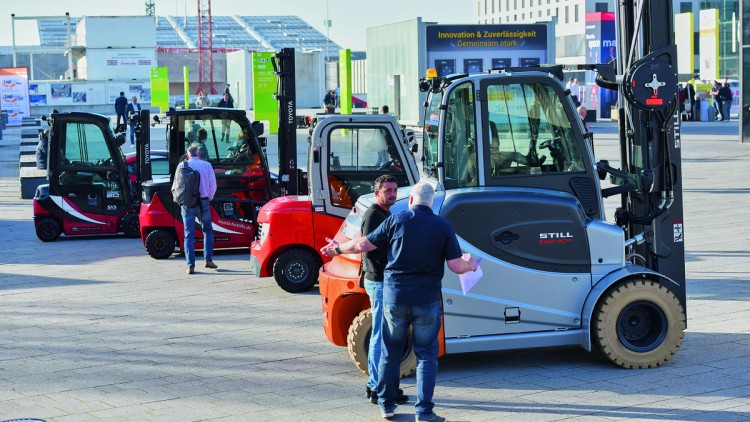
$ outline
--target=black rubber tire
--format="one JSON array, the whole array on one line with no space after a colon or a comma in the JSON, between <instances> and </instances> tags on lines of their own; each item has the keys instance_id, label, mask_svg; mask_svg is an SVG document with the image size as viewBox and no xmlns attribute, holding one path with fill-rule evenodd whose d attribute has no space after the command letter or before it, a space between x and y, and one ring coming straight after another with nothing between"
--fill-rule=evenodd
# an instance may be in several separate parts
<instances>
[{"instance_id":1,"label":"black rubber tire","mask_svg":"<svg viewBox=\"0 0 750 422\"><path fill-rule=\"evenodd\" d=\"M614 363L624 368L652 368L664 364L675 354L683 339L686 326L685 311L676 296L664 286L652 280L642 279L632 279L623 281L615 285L600 299L593 316L592 334L596 344L605 356Z\"/></svg>"},{"instance_id":2,"label":"black rubber tire","mask_svg":"<svg viewBox=\"0 0 750 422\"><path fill-rule=\"evenodd\" d=\"M35 228L37 237L41 240L45 242L50 242L54 241L58 239L62 232L62 228L60 222L54 218L49 217L41 219Z\"/></svg>"},{"instance_id":3,"label":"black rubber tire","mask_svg":"<svg viewBox=\"0 0 750 422\"><path fill-rule=\"evenodd\" d=\"M150 232L146 238L146 250L151 257L157 259L164 259L170 257L174 252L176 244L176 239L171 233L165 230L158 229Z\"/></svg>"},{"instance_id":4,"label":"black rubber tire","mask_svg":"<svg viewBox=\"0 0 750 422\"><path fill-rule=\"evenodd\" d=\"M138 214L134 213L128 213L123 216L120 223L120 228L122 232L124 232L125 236L131 238L139 238L140 234L139 219Z\"/></svg>"},{"instance_id":5,"label":"black rubber tire","mask_svg":"<svg viewBox=\"0 0 750 422\"><path fill-rule=\"evenodd\" d=\"M366 375L368 375L368 358L369 344L372 327L372 318L371 309L366 309L357 316L352 323L349 329L347 339L347 346L350 357L355 365L359 369ZM409 335L402 359L400 369L400 376L405 377L409 376L415 372L417 363L413 345Z\"/></svg>"},{"instance_id":6,"label":"black rubber tire","mask_svg":"<svg viewBox=\"0 0 750 422\"><path fill-rule=\"evenodd\" d=\"M296 293L308 291L317 283L318 271L322 263L319 257L312 252L304 249L289 249L281 254L276 260L273 266L273 271L274 277L278 285L287 292L292 293Z\"/></svg>"}]
</instances>

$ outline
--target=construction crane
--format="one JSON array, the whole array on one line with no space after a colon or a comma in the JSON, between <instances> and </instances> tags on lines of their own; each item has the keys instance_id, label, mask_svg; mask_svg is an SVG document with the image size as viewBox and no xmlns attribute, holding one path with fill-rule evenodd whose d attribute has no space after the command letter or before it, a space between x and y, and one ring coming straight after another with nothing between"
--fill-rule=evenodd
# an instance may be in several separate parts
<instances>
[{"instance_id":1,"label":"construction crane","mask_svg":"<svg viewBox=\"0 0 750 422\"><path fill-rule=\"evenodd\" d=\"M211 0L197 0L198 6L198 60L199 80L197 93L204 91L205 93L218 94L214 88L213 73L212 45L212 31Z\"/></svg>"}]
</instances>

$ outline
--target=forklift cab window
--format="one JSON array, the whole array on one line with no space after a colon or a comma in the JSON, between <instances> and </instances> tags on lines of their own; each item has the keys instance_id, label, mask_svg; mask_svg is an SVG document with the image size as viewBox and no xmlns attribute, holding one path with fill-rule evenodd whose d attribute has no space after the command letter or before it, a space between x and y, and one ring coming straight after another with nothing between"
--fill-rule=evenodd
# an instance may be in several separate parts
<instances>
[{"instance_id":1,"label":"forklift cab window","mask_svg":"<svg viewBox=\"0 0 750 422\"><path fill-rule=\"evenodd\" d=\"M489 132L485 142L490 155L488 170L490 178L503 177L510 175L521 175L583 171L582 156L568 117L556 92L552 87L544 84L533 83L531 84L489 85L487 89L489 123Z\"/></svg>"},{"instance_id":2,"label":"forklift cab window","mask_svg":"<svg viewBox=\"0 0 750 422\"><path fill-rule=\"evenodd\" d=\"M445 187L449 189L473 186L477 186L478 178L475 119L473 89L473 84L467 82L452 90L449 96L444 129L443 164L445 171Z\"/></svg>"},{"instance_id":3,"label":"forklift cab window","mask_svg":"<svg viewBox=\"0 0 750 422\"><path fill-rule=\"evenodd\" d=\"M245 133L237 122L229 119L214 118L216 119L196 120L188 119L183 121L183 129L186 151L188 146L194 143L201 148L201 158L211 163L218 178L225 176L232 176L241 175L246 172L248 165L255 163L258 168L260 167L260 157L253 144L250 140L249 134Z\"/></svg>"},{"instance_id":4,"label":"forklift cab window","mask_svg":"<svg viewBox=\"0 0 750 422\"><path fill-rule=\"evenodd\" d=\"M394 143L394 139L389 131L382 128L334 128L329 135L328 181L330 200L333 205L345 208L351 208L359 196L374 192L374 180L380 175L386 173L390 174L397 178L399 186L407 186L408 182L401 157Z\"/></svg>"},{"instance_id":5,"label":"forklift cab window","mask_svg":"<svg viewBox=\"0 0 750 422\"><path fill-rule=\"evenodd\" d=\"M92 123L65 123L64 128L65 140L59 144L58 161L59 174L58 181L60 186L85 185L97 184L108 186L109 190L120 191L120 182L117 176L117 170L110 154L103 128Z\"/></svg>"}]
</instances>

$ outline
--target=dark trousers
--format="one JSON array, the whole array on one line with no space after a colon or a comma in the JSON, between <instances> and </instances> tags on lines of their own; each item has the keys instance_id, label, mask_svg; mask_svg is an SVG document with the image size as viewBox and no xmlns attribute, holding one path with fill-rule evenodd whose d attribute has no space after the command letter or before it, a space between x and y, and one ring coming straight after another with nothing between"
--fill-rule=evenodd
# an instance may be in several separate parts
<instances>
[{"instance_id":1,"label":"dark trousers","mask_svg":"<svg viewBox=\"0 0 750 422\"><path fill-rule=\"evenodd\" d=\"M124 112L122 113L116 113L116 126L119 126L120 124L120 120L122 117L122 124L126 124L127 122L125 117L125 113Z\"/></svg>"}]
</instances>

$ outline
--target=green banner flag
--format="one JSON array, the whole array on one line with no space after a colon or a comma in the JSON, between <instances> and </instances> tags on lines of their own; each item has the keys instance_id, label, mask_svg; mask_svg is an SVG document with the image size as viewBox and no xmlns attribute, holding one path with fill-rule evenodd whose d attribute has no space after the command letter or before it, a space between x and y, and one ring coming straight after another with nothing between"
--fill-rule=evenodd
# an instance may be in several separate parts
<instances>
[{"instance_id":1,"label":"green banner flag","mask_svg":"<svg viewBox=\"0 0 750 422\"><path fill-rule=\"evenodd\" d=\"M155 68L151 68L150 72L151 92L151 103L152 107L158 107L160 113L169 109L169 92L168 69L167 67L157 67Z\"/></svg>"},{"instance_id":2,"label":"green banner flag","mask_svg":"<svg viewBox=\"0 0 750 422\"><path fill-rule=\"evenodd\" d=\"M189 109L190 107L189 92L189 71L188 66L184 66L183 68L184 86L184 100L185 102L184 109Z\"/></svg>"},{"instance_id":3,"label":"green banner flag","mask_svg":"<svg viewBox=\"0 0 750 422\"><path fill-rule=\"evenodd\" d=\"M339 51L339 79L340 83L339 104L341 114L352 114L352 83L351 60L351 50L347 49Z\"/></svg>"},{"instance_id":4,"label":"green banner flag","mask_svg":"<svg viewBox=\"0 0 750 422\"><path fill-rule=\"evenodd\" d=\"M252 52L253 98L254 120L263 121L268 121L268 127L269 133L278 133L278 103L275 97L277 86L277 78L274 71L271 59L273 52Z\"/></svg>"}]
</instances>

